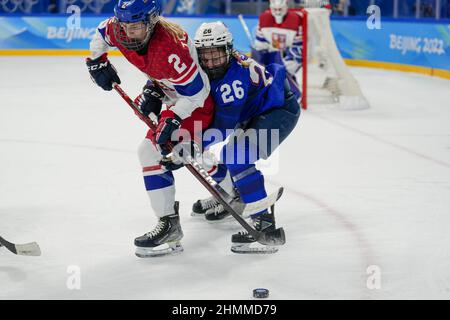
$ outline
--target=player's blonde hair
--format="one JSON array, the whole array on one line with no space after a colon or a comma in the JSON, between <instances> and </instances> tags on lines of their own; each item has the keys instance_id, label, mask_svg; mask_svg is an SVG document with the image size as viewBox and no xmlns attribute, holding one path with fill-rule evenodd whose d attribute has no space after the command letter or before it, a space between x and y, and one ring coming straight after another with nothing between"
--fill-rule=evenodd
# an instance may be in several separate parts
<instances>
[{"instance_id":1,"label":"player's blonde hair","mask_svg":"<svg viewBox=\"0 0 450 320\"><path fill-rule=\"evenodd\" d=\"M169 21L162 17L160 17L159 22L161 25L161 26L167 30L174 40L176 40L184 38L185 34L185 32L180 25L177 24Z\"/></svg>"},{"instance_id":2,"label":"player's blonde hair","mask_svg":"<svg viewBox=\"0 0 450 320\"><path fill-rule=\"evenodd\" d=\"M251 61L247 60L242 60L241 53L235 49L233 49L231 53L231 54L238 62L240 64L244 67L247 68L249 68Z\"/></svg>"}]
</instances>

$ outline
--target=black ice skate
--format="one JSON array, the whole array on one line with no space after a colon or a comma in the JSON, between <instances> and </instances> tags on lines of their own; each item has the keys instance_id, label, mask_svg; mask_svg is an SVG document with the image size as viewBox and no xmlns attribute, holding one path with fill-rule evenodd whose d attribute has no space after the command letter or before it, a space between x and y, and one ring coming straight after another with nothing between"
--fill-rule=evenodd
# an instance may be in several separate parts
<instances>
[{"instance_id":1,"label":"black ice skate","mask_svg":"<svg viewBox=\"0 0 450 320\"><path fill-rule=\"evenodd\" d=\"M210 209L213 208L219 204L219 203L215 197L212 196L206 199L201 199L194 203L192 209L191 216L196 217L204 217L205 213Z\"/></svg>"},{"instance_id":2,"label":"black ice skate","mask_svg":"<svg viewBox=\"0 0 450 320\"><path fill-rule=\"evenodd\" d=\"M224 207L215 197L210 197L210 198L199 200L193 205L191 216L198 217L203 216L209 222L213 223L231 220L232 216ZM232 201L239 199L239 197L235 197Z\"/></svg>"},{"instance_id":3,"label":"black ice skate","mask_svg":"<svg viewBox=\"0 0 450 320\"><path fill-rule=\"evenodd\" d=\"M213 207L214 208L208 209L205 213L205 219L209 222L213 223L225 221L232 217L230 213L226 210L222 204L218 203L218 204Z\"/></svg>"},{"instance_id":4,"label":"black ice skate","mask_svg":"<svg viewBox=\"0 0 450 320\"><path fill-rule=\"evenodd\" d=\"M176 201L174 206L175 212L174 214L160 218L155 228L151 231L135 239L136 252L136 256L143 258L149 257L160 256L183 251L180 241L183 237L183 233L181 227L179 219L179 202Z\"/></svg>"},{"instance_id":5,"label":"black ice skate","mask_svg":"<svg viewBox=\"0 0 450 320\"><path fill-rule=\"evenodd\" d=\"M235 253L256 254L267 254L274 253L278 251L278 247L274 245L264 245L259 243L246 231L232 235L232 242L231 251ZM271 211L264 214L258 216L253 219L253 225L255 230L263 232L270 232L276 229L275 223L274 210L274 206L272 206ZM284 245L284 238L282 243Z\"/></svg>"}]
</instances>

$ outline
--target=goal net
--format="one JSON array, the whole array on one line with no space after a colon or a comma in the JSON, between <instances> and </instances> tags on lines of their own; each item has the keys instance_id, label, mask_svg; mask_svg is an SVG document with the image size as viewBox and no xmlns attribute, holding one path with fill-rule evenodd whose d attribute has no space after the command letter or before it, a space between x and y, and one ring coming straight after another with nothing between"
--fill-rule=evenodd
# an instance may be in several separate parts
<instances>
[{"instance_id":1,"label":"goal net","mask_svg":"<svg viewBox=\"0 0 450 320\"><path fill-rule=\"evenodd\" d=\"M312 104L331 104L342 109L364 109L370 106L362 93L359 85L355 78L353 77L338 50L333 36L331 31L330 20L330 10L322 8L317 8L312 6L297 11L303 18L303 66L296 78L301 80L302 91L303 95L302 102L304 108ZM310 1L315 3L322 4L324 1Z\"/></svg>"}]
</instances>

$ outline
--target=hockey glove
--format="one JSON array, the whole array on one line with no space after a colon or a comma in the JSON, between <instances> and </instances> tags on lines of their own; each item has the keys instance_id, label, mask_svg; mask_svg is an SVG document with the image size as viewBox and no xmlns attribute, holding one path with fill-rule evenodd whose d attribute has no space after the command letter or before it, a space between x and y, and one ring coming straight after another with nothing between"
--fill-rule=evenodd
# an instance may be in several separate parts
<instances>
[{"instance_id":1,"label":"hockey glove","mask_svg":"<svg viewBox=\"0 0 450 320\"><path fill-rule=\"evenodd\" d=\"M171 137L173 132L180 128L182 119L173 112L174 111L168 110L163 110L160 114L158 125L155 134L155 138L156 142L162 150L162 154L166 155L172 151L169 145L171 141Z\"/></svg>"},{"instance_id":2,"label":"hockey glove","mask_svg":"<svg viewBox=\"0 0 450 320\"><path fill-rule=\"evenodd\" d=\"M172 159L164 157L163 158L159 163L162 166L167 170L170 171L174 171L184 166L185 165L181 162L177 161L172 161Z\"/></svg>"},{"instance_id":3,"label":"hockey glove","mask_svg":"<svg viewBox=\"0 0 450 320\"><path fill-rule=\"evenodd\" d=\"M88 68L92 80L99 86L105 90L108 91L112 90L112 86L114 82L120 84L121 82L118 76L117 72L108 59L105 52L103 55L95 59L87 58L86 60L86 64Z\"/></svg>"},{"instance_id":4,"label":"hockey glove","mask_svg":"<svg viewBox=\"0 0 450 320\"><path fill-rule=\"evenodd\" d=\"M148 83L144 86L143 91L134 101L139 107L142 112L145 116L149 116L150 113L154 113L155 115L159 115L162 107L162 100L164 96L164 92L160 88L156 86L149 80Z\"/></svg>"},{"instance_id":5,"label":"hockey glove","mask_svg":"<svg viewBox=\"0 0 450 320\"><path fill-rule=\"evenodd\" d=\"M165 169L170 171L174 171L184 166L185 160L187 155L189 155L195 159L202 155L201 154L199 147L196 143L192 141L188 141L184 142L183 141L179 143L175 143L173 148L171 157L163 157L159 164L165 167Z\"/></svg>"}]
</instances>

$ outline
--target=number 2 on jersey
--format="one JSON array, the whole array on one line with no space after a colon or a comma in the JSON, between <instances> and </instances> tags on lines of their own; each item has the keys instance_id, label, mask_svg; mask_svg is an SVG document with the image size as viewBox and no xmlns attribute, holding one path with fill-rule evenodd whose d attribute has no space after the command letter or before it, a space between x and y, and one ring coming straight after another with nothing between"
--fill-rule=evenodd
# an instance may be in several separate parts
<instances>
[{"instance_id":1,"label":"number 2 on jersey","mask_svg":"<svg viewBox=\"0 0 450 320\"><path fill-rule=\"evenodd\" d=\"M224 103L227 103L234 102L236 97L236 99L241 99L243 98L245 93L243 88L242 87L242 82L238 80L234 80L236 81L233 81L231 86L228 84L223 84L220 88L221 93L222 91L222 96L221 96Z\"/></svg>"},{"instance_id":2,"label":"number 2 on jersey","mask_svg":"<svg viewBox=\"0 0 450 320\"><path fill-rule=\"evenodd\" d=\"M175 54L171 54L168 58L168 61L169 63L174 65L174 69L180 74L187 68L186 64L182 63L181 62L180 64L181 60L179 56Z\"/></svg>"}]
</instances>

